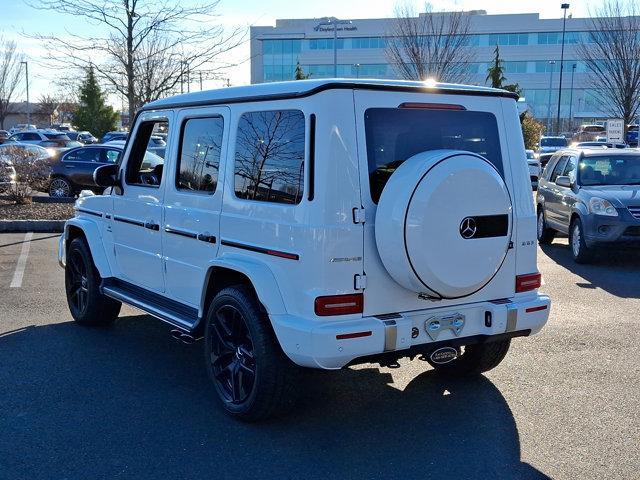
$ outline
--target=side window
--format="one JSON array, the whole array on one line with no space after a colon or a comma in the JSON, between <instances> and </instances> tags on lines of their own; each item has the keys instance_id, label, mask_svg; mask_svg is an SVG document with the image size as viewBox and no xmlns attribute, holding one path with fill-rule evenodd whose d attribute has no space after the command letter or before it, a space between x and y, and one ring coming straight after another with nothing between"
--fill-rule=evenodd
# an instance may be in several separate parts
<instances>
[{"instance_id":1,"label":"side window","mask_svg":"<svg viewBox=\"0 0 640 480\"><path fill-rule=\"evenodd\" d=\"M176 172L176 188L180 190L200 191L214 193L217 187L223 132L224 121L222 117L217 117L187 119L183 124L181 138L180 150Z\"/></svg>"},{"instance_id":2,"label":"side window","mask_svg":"<svg viewBox=\"0 0 640 480\"><path fill-rule=\"evenodd\" d=\"M110 163L116 163L118 162L120 158L121 152L117 150L108 149L104 151L104 157L103 162Z\"/></svg>"},{"instance_id":3,"label":"side window","mask_svg":"<svg viewBox=\"0 0 640 480\"><path fill-rule=\"evenodd\" d=\"M38 134L34 133L24 133L22 137L22 140L30 141L37 140L35 141L40 140L40 136Z\"/></svg>"},{"instance_id":4,"label":"side window","mask_svg":"<svg viewBox=\"0 0 640 480\"><path fill-rule=\"evenodd\" d=\"M552 173L550 179L551 182L555 182L558 176L560 176L561 172L563 171L567 161L567 158L569 157L563 156L558 161L554 168Z\"/></svg>"},{"instance_id":5,"label":"side window","mask_svg":"<svg viewBox=\"0 0 640 480\"><path fill-rule=\"evenodd\" d=\"M157 187L161 184L164 163L163 158L147 150L150 146L151 136L155 133L168 131L168 121L162 121L152 121L142 122L139 126L131 149L126 168L126 184L133 185Z\"/></svg>"},{"instance_id":6,"label":"side window","mask_svg":"<svg viewBox=\"0 0 640 480\"><path fill-rule=\"evenodd\" d=\"M299 204L302 198L304 187L305 127L305 116L300 110L280 110L245 113L241 116L238 126L235 157L235 193L238 198L287 204Z\"/></svg>"},{"instance_id":7,"label":"side window","mask_svg":"<svg viewBox=\"0 0 640 480\"><path fill-rule=\"evenodd\" d=\"M66 154L62 159L62 161L77 161L78 159L78 152L76 151Z\"/></svg>"},{"instance_id":8,"label":"side window","mask_svg":"<svg viewBox=\"0 0 640 480\"><path fill-rule=\"evenodd\" d=\"M564 169L563 170L562 175L565 176L569 176L572 182L576 180L576 173L577 159L574 157L569 157Z\"/></svg>"}]
</instances>

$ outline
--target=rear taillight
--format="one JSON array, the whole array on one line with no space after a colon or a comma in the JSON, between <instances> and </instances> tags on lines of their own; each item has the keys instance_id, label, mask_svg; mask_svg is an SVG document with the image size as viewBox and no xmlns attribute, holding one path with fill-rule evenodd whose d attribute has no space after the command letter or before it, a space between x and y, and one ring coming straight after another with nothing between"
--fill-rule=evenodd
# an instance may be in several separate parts
<instances>
[{"instance_id":1,"label":"rear taillight","mask_svg":"<svg viewBox=\"0 0 640 480\"><path fill-rule=\"evenodd\" d=\"M359 293L357 294L338 295L328 296L324 296L316 298L314 308L316 315L321 316L341 315L363 313L363 295Z\"/></svg>"},{"instance_id":2,"label":"rear taillight","mask_svg":"<svg viewBox=\"0 0 640 480\"><path fill-rule=\"evenodd\" d=\"M518 275L516 278L515 290L517 294L518 293L534 290L540 288L541 284L542 277L540 273L531 273L533 274Z\"/></svg>"}]
</instances>

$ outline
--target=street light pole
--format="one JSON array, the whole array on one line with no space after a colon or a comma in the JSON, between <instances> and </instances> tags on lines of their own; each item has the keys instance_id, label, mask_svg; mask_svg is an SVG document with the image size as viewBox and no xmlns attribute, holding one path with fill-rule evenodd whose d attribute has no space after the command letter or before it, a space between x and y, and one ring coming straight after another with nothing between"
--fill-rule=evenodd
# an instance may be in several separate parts
<instances>
[{"instance_id":1,"label":"street light pole","mask_svg":"<svg viewBox=\"0 0 640 480\"><path fill-rule=\"evenodd\" d=\"M552 81L554 66L556 62L552 60L547 63L551 65L549 85L548 110L547 108L547 126L546 130L547 134L548 134L550 130L551 110L551 103L552 85Z\"/></svg>"},{"instance_id":2,"label":"street light pole","mask_svg":"<svg viewBox=\"0 0 640 480\"><path fill-rule=\"evenodd\" d=\"M563 21L562 41L561 48L560 73L559 84L559 89L557 111L557 124L556 126L557 130L557 134L560 134L560 115L562 87L564 51L565 41L566 19L567 9L571 6L567 3L563 3L560 7L564 10Z\"/></svg>"},{"instance_id":3,"label":"street light pole","mask_svg":"<svg viewBox=\"0 0 640 480\"><path fill-rule=\"evenodd\" d=\"M30 125L31 123L30 100L29 99L29 83L28 66L28 62L26 61L20 61L22 62L20 63L25 65L26 86L26 90L27 112L27 124Z\"/></svg>"},{"instance_id":4,"label":"street light pole","mask_svg":"<svg viewBox=\"0 0 640 480\"><path fill-rule=\"evenodd\" d=\"M570 128L572 128L572 119L573 121L572 112L573 97L574 77L577 64L575 62L572 66L571 84L570 95L569 117L570 124Z\"/></svg>"},{"instance_id":5,"label":"street light pole","mask_svg":"<svg viewBox=\"0 0 640 480\"><path fill-rule=\"evenodd\" d=\"M337 31L338 25L349 25L353 22L349 20L340 20L335 17L327 17L313 29L318 32L322 26L329 26L333 27L333 52L334 74L334 78L337 78Z\"/></svg>"},{"instance_id":6,"label":"street light pole","mask_svg":"<svg viewBox=\"0 0 640 480\"><path fill-rule=\"evenodd\" d=\"M353 65L356 67L356 77L358 80L359 76L359 71L360 65L361 64L357 63Z\"/></svg>"}]
</instances>

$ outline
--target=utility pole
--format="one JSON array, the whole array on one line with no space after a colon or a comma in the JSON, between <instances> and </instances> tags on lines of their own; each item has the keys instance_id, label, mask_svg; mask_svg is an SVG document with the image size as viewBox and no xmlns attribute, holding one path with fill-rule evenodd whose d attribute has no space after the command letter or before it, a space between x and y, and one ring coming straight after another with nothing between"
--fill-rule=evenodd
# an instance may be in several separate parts
<instances>
[{"instance_id":1,"label":"utility pole","mask_svg":"<svg viewBox=\"0 0 640 480\"><path fill-rule=\"evenodd\" d=\"M322 26L329 26L333 27L333 52L334 74L334 78L338 78L337 71L337 35L338 25L348 25L352 24L352 20L340 20L335 17L327 17L313 29L318 32Z\"/></svg>"},{"instance_id":2,"label":"utility pole","mask_svg":"<svg viewBox=\"0 0 640 480\"><path fill-rule=\"evenodd\" d=\"M25 65L26 89L27 114L27 124L30 125L31 123L31 112L30 108L29 89L28 61L20 61L22 62L20 63Z\"/></svg>"},{"instance_id":3,"label":"utility pole","mask_svg":"<svg viewBox=\"0 0 640 480\"><path fill-rule=\"evenodd\" d=\"M565 39L566 21L567 10L570 6L569 3L563 3L560 7L564 10L563 23L562 39L561 50L560 70L559 87L558 97L557 114L557 123L556 127L558 136L560 133L560 114L562 89L563 71L563 67Z\"/></svg>"},{"instance_id":4,"label":"utility pole","mask_svg":"<svg viewBox=\"0 0 640 480\"><path fill-rule=\"evenodd\" d=\"M199 79L200 91L204 90L203 89L202 73L201 71L197 73L199 73Z\"/></svg>"}]
</instances>

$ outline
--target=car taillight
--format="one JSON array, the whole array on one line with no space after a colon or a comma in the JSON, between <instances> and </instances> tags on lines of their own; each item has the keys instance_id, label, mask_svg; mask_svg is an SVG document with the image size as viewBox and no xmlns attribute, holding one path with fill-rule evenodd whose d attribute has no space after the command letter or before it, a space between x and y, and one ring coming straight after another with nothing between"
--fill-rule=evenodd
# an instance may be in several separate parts
<instances>
[{"instance_id":1,"label":"car taillight","mask_svg":"<svg viewBox=\"0 0 640 480\"><path fill-rule=\"evenodd\" d=\"M541 284L542 277L540 273L534 273L530 274L520 275L516 276L516 282L515 289L516 293L524 292L534 290L540 288Z\"/></svg>"},{"instance_id":2,"label":"car taillight","mask_svg":"<svg viewBox=\"0 0 640 480\"><path fill-rule=\"evenodd\" d=\"M316 315L321 316L340 315L362 313L363 311L363 294L359 293L357 294L337 295L317 297L315 300L314 310Z\"/></svg>"}]
</instances>

